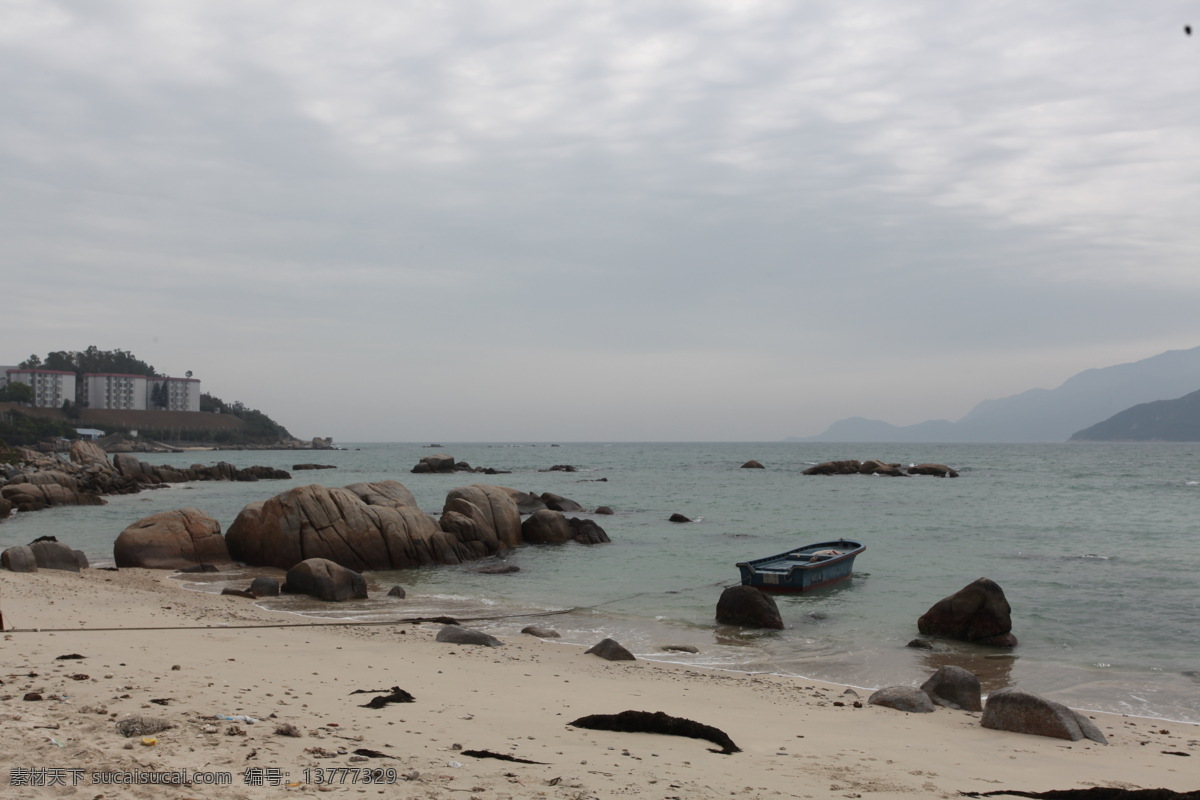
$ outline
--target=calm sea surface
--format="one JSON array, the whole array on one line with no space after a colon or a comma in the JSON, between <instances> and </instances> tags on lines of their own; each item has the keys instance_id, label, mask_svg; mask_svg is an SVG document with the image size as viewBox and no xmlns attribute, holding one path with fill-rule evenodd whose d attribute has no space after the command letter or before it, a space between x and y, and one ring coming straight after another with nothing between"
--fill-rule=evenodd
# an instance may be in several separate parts
<instances>
[{"instance_id":1,"label":"calm sea surface","mask_svg":"<svg viewBox=\"0 0 1200 800\"><path fill-rule=\"evenodd\" d=\"M640 657L743 671L799 675L865 688L921 681L944 663L961 665L979 674L987 691L1013 685L1079 708L1200 723L1200 444L885 445L784 443L448 444L435 450L418 444L342 444L343 450L314 452L234 451L142 456L153 464L259 464L289 469L298 460L337 465L336 470L294 472L293 481L191 484L110 499L104 507L55 509L22 515L0 524L0 547L23 543L52 534L100 562L112 558L112 543L125 526L155 511L194 506L218 518L224 531L246 504L310 482L337 486L391 478L406 484L426 512L439 513L448 490L471 483L495 483L537 493L549 491L574 499L589 510L607 504L617 513L596 518L613 542L603 546L522 547L506 556L521 571L505 575L478 575L478 564L370 574L376 596L360 603L331 605L287 597L262 603L298 613L370 619L449 613L502 637L514 637L528 623L555 628L567 644L590 646L605 636L615 638ZM777 598L787 630L761 633L716 626L713 613L723 587L739 582L735 562L842 535L867 543L851 581L809 595ZM1019 646L1010 652L944 642L933 653L904 647L918 635L916 621L933 603L982 576L996 581L1007 593ZM817 462L848 458L947 463L962 474L957 478L804 477L800 471ZM408 472L421 457L438 452L510 475L413 475ZM699 654L666 653L665 644L695 645ZM396 582L409 592L404 602L383 597ZM543 472L558 463L574 465L579 472ZM672 512L690 517L691 525L667 522ZM565 611L545 618L505 616ZM740 469L751 458L767 469Z\"/></svg>"}]
</instances>

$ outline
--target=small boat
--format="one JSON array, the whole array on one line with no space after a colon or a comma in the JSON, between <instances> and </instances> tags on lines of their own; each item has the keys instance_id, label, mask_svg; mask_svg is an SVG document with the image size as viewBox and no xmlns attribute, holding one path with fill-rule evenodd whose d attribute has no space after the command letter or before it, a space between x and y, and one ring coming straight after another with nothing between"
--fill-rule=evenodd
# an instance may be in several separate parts
<instances>
[{"instance_id":1,"label":"small boat","mask_svg":"<svg viewBox=\"0 0 1200 800\"><path fill-rule=\"evenodd\" d=\"M775 555L738 563L742 585L748 585L769 592L801 592L829 585L850 577L855 558L866 549L864 544L853 540L840 539L812 544Z\"/></svg>"}]
</instances>

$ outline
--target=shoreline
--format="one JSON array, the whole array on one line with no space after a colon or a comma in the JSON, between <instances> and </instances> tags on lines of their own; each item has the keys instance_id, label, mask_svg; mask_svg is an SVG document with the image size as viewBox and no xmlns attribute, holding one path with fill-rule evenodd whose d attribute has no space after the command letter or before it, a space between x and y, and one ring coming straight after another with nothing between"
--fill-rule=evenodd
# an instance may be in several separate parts
<instances>
[{"instance_id":1,"label":"shoreline","mask_svg":"<svg viewBox=\"0 0 1200 800\"><path fill-rule=\"evenodd\" d=\"M941 708L931 714L909 714L865 703L858 709L844 687L810 679L702 668L658 661L612 662L527 635L506 637L499 649L434 642L438 624L267 626L298 619L293 612L264 610L239 598L188 590L167 572L89 570L0 575L0 611L4 616L5 667L0 748L14 755L0 785L12 785L13 768L77 770L85 783L113 771L206 771L232 775L232 785L189 784L180 798L278 797L281 785L302 797L365 792L429 797L588 798L638 791L657 797L798 796L956 796L961 791L1038 791L1087 787L1196 789L1194 762L1173 753L1200 755L1200 726L1090 713L1110 742L1100 745L982 729L978 714ZM662 711L721 729L743 750L728 756L711 753L708 742L674 736L584 730L566 724L579 717L629 710ZM152 735L153 745L117 734L114 723L134 714L165 719L176 727ZM368 710L356 689L385 690L394 685L409 691L417 701ZM395 769L395 787L366 785L365 768ZM284 784L245 785L246 768L263 768L271 778L288 773ZM541 762L534 764L468 757L473 749ZM25 797L62 797L64 788L27 786ZM163 796L163 786L130 786L125 797ZM283 724L295 725L299 739L274 733ZM315 783L339 769L345 783ZM393 757L354 756L358 748ZM23 701L26 692L42 693L42 701ZM218 717L254 717L255 724Z\"/></svg>"}]
</instances>

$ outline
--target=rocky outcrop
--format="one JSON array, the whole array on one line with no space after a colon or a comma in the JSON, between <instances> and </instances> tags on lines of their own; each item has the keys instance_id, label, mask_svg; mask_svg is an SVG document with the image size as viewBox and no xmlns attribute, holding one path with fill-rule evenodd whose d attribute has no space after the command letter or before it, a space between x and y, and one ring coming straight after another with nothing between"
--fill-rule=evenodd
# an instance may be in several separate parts
<instances>
[{"instance_id":1,"label":"rocky outcrop","mask_svg":"<svg viewBox=\"0 0 1200 800\"><path fill-rule=\"evenodd\" d=\"M217 520L194 507L156 513L132 523L119 534L114 544L114 559L118 568L181 569L198 564L229 564L231 560Z\"/></svg>"},{"instance_id":2,"label":"rocky outcrop","mask_svg":"<svg viewBox=\"0 0 1200 800\"><path fill-rule=\"evenodd\" d=\"M958 472L945 465L932 463L915 465L905 468L900 464L876 459L861 461L851 459L825 462L804 469L802 475L874 475L898 477L916 475L931 475L941 477L958 477Z\"/></svg>"},{"instance_id":3,"label":"rocky outcrop","mask_svg":"<svg viewBox=\"0 0 1200 800\"><path fill-rule=\"evenodd\" d=\"M502 647L504 642L484 632L465 628L455 624L443 626L434 639L439 642L466 645L476 645L490 647Z\"/></svg>"},{"instance_id":4,"label":"rocky outcrop","mask_svg":"<svg viewBox=\"0 0 1200 800\"><path fill-rule=\"evenodd\" d=\"M1105 744L1107 739L1094 723L1085 716L1063 705L1036 695L1011 689L1003 689L989 695L980 723L984 728L1052 737L1076 741L1087 739Z\"/></svg>"},{"instance_id":5,"label":"rocky outcrop","mask_svg":"<svg viewBox=\"0 0 1200 800\"><path fill-rule=\"evenodd\" d=\"M49 569L78 572L89 566L86 556L80 550L75 550L51 537L45 537L29 543L28 547L32 551L38 569Z\"/></svg>"},{"instance_id":6,"label":"rocky outcrop","mask_svg":"<svg viewBox=\"0 0 1200 800\"><path fill-rule=\"evenodd\" d=\"M361 574L326 559L318 558L309 558L297 564L287 571L282 591L286 593L303 594L325 601L338 602L353 599L366 599L368 595L365 580Z\"/></svg>"},{"instance_id":7,"label":"rocky outcrop","mask_svg":"<svg viewBox=\"0 0 1200 800\"><path fill-rule=\"evenodd\" d=\"M896 477L904 476L906 474L902 469L900 464L886 462L876 459L870 459L863 462L860 466L858 472L864 475L882 475Z\"/></svg>"},{"instance_id":8,"label":"rocky outcrop","mask_svg":"<svg viewBox=\"0 0 1200 800\"><path fill-rule=\"evenodd\" d=\"M610 541L605 531L594 521L576 518L566 518L560 511L544 509L529 516L521 525L521 531L523 542L531 544L560 544L570 541L575 541L582 544L593 544L606 543Z\"/></svg>"},{"instance_id":9,"label":"rocky outcrop","mask_svg":"<svg viewBox=\"0 0 1200 800\"><path fill-rule=\"evenodd\" d=\"M491 468L472 467L468 462L455 462L452 456L445 454L437 454L431 456L423 457L410 471L416 474L466 472L474 472L488 474L506 474L510 471Z\"/></svg>"},{"instance_id":10,"label":"rocky outcrop","mask_svg":"<svg viewBox=\"0 0 1200 800\"><path fill-rule=\"evenodd\" d=\"M291 475L286 471L263 466L255 466L239 468L225 462L210 466L195 464L187 468L179 468L167 466L155 466L139 460L131 454L118 453L113 456L113 465L117 473L140 484L164 484L197 481L230 481L247 482L276 479L290 479Z\"/></svg>"},{"instance_id":11,"label":"rocky outcrop","mask_svg":"<svg viewBox=\"0 0 1200 800\"><path fill-rule=\"evenodd\" d=\"M487 541L478 538L464 541L442 530L434 519L420 511L407 488L393 480L332 488L315 485L297 487L269 499L246 506L227 530L225 540L232 558L253 566L271 566L286 570L308 558L325 558L356 571L396 569L437 564L456 564L496 554L501 549L494 539Z\"/></svg>"},{"instance_id":12,"label":"rocky outcrop","mask_svg":"<svg viewBox=\"0 0 1200 800\"><path fill-rule=\"evenodd\" d=\"M27 544L6 548L0 556L0 564L3 568L13 572L23 573L36 572L38 568L36 558L31 548Z\"/></svg>"},{"instance_id":13,"label":"rocky outcrop","mask_svg":"<svg viewBox=\"0 0 1200 800\"><path fill-rule=\"evenodd\" d=\"M721 624L749 627L782 630L784 626L779 610L773 598L751 586L740 585L726 588L719 599L716 611L716 621Z\"/></svg>"},{"instance_id":14,"label":"rocky outcrop","mask_svg":"<svg viewBox=\"0 0 1200 800\"><path fill-rule=\"evenodd\" d=\"M807 475L818 475L822 476L829 475L859 474L861 466L861 462L854 460L843 460L841 461L834 461L824 462L803 470L802 474Z\"/></svg>"},{"instance_id":15,"label":"rocky outcrop","mask_svg":"<svg viewBox=\"0 0 1200 800\"><path fill-rule=\"evenodd\" d=\"M980 578L957 592L935 603L918 621L918 630L923 634L1000 647L1015 647L1017 643L1016 637L1012 634L1011 609L1001 588L988 578Z\"/></svg>"},{"instance_id":16,"label":"rocky outcrop","mask_svg":"<svg viewBox=\"0 0 1200 800\"><path fill-rule=\"evenodd\" d=\"M505 548L517 547L521 542L521 521L517 505L509 490L498 486L483 484L475 484L470 486L455 488L448 493L443 509L443 513L455 512L471 520L474 524L474 535L478 537L475 541L482 544L493 553Z\"/></svg>"},{"instance_id":17,"label":"rocky outcrop","mask_svg":"<svg viewBox=\"0 0 1200 800\"><path fill-rule=\"evenodd\" d=\"M572 513L582 512L583 508L578 502L550 492L545 492L539 497L545 504L547 508L556 511Z\"/></svg>"},{"instance_id":18,"label":"rocky outcrop","mask_svg":"<svg viewBox=\"0 0 1200 800\"><path fill-rule=\"evenodd\" d=\"M957 471L943 464L926 463L908 467L908 474L913 475L928 475L938 477L946 477L955 478L960 475Z\"/></svg>"},{"instance_id":19,"label":"rocky outcrop","mask_svg":"<svg viewBox=\"0 0 1200 800\"><path fill-rule=\"evenodd\" d=\"M765 469L764 465L756 460L750 460L741 465L741 469Z\"/></svg>"}]
</instances>

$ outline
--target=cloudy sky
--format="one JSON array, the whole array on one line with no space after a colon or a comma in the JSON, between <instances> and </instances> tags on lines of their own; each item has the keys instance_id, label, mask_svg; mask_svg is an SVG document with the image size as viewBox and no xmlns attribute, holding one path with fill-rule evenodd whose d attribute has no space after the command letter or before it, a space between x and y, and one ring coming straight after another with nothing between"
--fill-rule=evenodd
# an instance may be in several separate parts
<instances>
[{"instance_id":1,"label":"cloudy sky","mask_svg":"<svg viewBox=\"0 0 1200 800\"><path fill-rule=\"evenodd\" d=\"M1182 29L1200 23L1196 2L1089 0L971 3L930 0L839 2L496 0L310 2L306 0L2 0L0 17L0 263L3 267L0 364L53 350L126 349L172 376L193 370L207 392L264 410L300 437L390 441L772 440L817 434L837 419L857 414L898 424L959 418L980 400L1058 384L1077 372L1200 345L1200 39Z\"/></svg>"}]
</instances>

